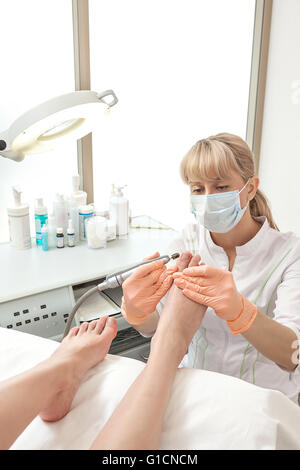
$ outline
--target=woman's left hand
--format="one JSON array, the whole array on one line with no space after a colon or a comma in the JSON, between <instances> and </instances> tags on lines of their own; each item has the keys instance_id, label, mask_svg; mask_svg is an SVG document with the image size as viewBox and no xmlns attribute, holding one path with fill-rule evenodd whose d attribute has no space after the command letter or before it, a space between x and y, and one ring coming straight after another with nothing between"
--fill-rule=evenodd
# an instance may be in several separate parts
<instances>
[{"instance_id":1,"label":"woman's left hand","mask_svg":"<svg viewBox=\"0 0 300 470\"><path fill-rule=\"evenodd\" d=\"M173 276L175 285L180 288L185 296L196 302L213 308L218 316L227 321L231 321L237 318L243 309L242 296L237 290L235 284L232 273L229 271L203 264L203 265L193 267L184 269L183 272L174 273Z\"/></svg>"}]
</instances>

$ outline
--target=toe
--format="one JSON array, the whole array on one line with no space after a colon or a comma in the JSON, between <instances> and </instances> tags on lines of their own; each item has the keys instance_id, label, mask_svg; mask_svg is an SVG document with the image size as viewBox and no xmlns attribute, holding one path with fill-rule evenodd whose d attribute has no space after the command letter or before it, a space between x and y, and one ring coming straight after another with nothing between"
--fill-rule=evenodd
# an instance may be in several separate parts
<instances>
[{"instance_id":1,"label":"toe","mask_svg":"<svg viewBox=\"0 0 300 470\"><path fill-rule=\"evenodd\" d=\"M77 335L79 331L79 327L73 327L70 331L68 335L70 337L76 336Z\"/></svg>"},{"instance_id":2,"label":"toe","mask_svg":"<svg viewBox=\"0 0 300 470\"><path fill-rule=\"evenodd\" d=\"M97 322L97 320L94 320L90 322L88 326L88 331L90 332L94 330Z\"/></svg>"},{"instance_id":3,"label":"toe","mask_svg":"<svg viewBox=\"0 0 300 470\"><path fill-rule=\"evenodd\" d=\"M102 317L96 321L96 323L94 331L95 334L100 334L102 332L108 317L106 316L104 317Z\"/></svg>"},{"instance_id":4,"label":"toe","mask_svg":"<svg viewBox=\"0 0 300 470\"><path fill-rule=\"evenodd\" d=\"M108 317L107 322L106 320L105 326L102 332L102 335L107 337L110 338L111 342L113 340L117 333L117 320L112 317Z\"/></svg>"},{"instance_id":5,"label":"toe","mask_svg":"<svg viewBox=\"0 0 300 470\"><path fill-rule=\"evenodd\" d=\"M88 327L88 322L83 322L80 327L79 330L78 335L82 335L83 334L87 331Z\"/></svg>"},{"instance_id":6,"label":"toe","mask_svg":"<svg viewBox=\"0 0 300 470\"><path fill-rule=\"evenodd\" d=\"M178 268L178 271L182 271L183 269L187 268L192 258L192 254L189 252L185 252L181 254L176 264L177 264Z\"/></svg>"}]
</instances>

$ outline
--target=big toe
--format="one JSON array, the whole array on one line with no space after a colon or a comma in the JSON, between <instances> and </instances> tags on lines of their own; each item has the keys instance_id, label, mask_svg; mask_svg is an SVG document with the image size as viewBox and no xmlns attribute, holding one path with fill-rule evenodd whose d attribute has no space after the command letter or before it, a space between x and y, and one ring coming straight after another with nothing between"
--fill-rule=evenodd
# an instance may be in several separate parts
<instances>
[{"instance_id":1,"label":"big toe","mask_svg":"<svg viewBox=\"0 0 300 470\"><path fill-rule=\"evenodd\" d=\"M192 254L189 252L185 252L181 254L177 262L178 271L182 271L189 266L189 264L192 258Z\"/></svg>"},{"instance_id":2,"label":"big toe","mask_svg":"<svg viewBox=\"0 0 300 470\"><path fill-rule=\"evenodd\" d=\"M112 341L115 337L117 333L117 323L116 319L112 317L108 317L104 326L101 332L101 337L105 338Z\"/></svg>"}]
</instances>

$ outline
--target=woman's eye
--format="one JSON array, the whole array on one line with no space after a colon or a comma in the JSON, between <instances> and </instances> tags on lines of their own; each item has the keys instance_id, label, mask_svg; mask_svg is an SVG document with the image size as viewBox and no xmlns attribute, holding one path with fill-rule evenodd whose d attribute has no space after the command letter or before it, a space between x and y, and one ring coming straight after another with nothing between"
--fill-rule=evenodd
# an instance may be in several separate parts
<instances>
[{"instance_id":1,"label":"woman's eye","mask_svg":"<svg viewBox=\"0 0 300 470\"><path fill-rule=\"evenodd\" d=\"M192 193L198 193L202 192L202 188L193 188L192 191Z\"/></svg>"},{"instance_id":2,"label":"woman's eye","mask_svg":"<svg viewBox=\"0 0 300 470\"><path fill-rule=\"evenodd\" d=\"M203 193L204 189L202 188L192 188L191 191L193 194L198 194ZM219 191L223 191L229 188L229 186L227 185L223 185L225 186L220 186L216 187L216 190Z\"/></svg>"}]
</instances>

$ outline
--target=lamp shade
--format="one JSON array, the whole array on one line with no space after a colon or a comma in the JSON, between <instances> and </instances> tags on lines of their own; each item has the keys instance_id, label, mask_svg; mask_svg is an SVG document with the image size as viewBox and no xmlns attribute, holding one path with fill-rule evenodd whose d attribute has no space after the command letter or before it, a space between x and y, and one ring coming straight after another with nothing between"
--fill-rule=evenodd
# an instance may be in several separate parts
<instances>
[{"instance_id":1,"label":"lamp shade","mask_svg":"<svg viewBox=\"0 0 300 470\"><path fill-rule=\"evenodd\" d=\"M88 90L77 91L54 98L35 107L19 117L6 131L0 133L0 154L4 157L18 161L24 160L24 155L37 154L52 150L63 141L79 139L98 128L101 124L101 120L105 118L105 112L117 103L118 99L112 90L108 90L99 94L99 93ZM107 102L108 96L112 98Z\"/></svg>"}]
</instances>

